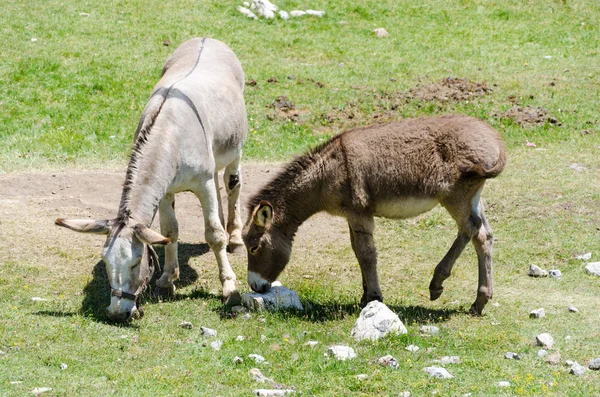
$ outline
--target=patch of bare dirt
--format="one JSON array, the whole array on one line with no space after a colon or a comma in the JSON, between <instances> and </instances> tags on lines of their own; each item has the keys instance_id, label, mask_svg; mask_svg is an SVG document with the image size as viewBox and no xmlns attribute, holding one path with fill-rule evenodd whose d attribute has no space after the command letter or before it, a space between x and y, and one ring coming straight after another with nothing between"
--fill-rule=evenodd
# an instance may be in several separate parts
<instances>
[{"instance_id":1,"label":"patch of bare dirt","mask_svg":"<svg viewBox=\"0 0 600 397\"><path fill-rule=\"evenodd\" d=\"M295 104L286 96L278 96L273 103L267 105L268 108L275 109L267 114L267 118L272 121L290 121L298 123L303 121L302 116L309 113L308 111L296 108Z\"/></svg>"},{"instance_id":2,"label":"patch of bare dirt","mask_svg":"<svg viewBox=\"0 0 600 397\"><path fill-rule=\"evenodd\" d=\"M438 82L434 83L419 85L409 90L405 95L405 97L412 100L431 101L456 101L456 102L469 100L486 95L493 90L488 86L486 82L476 82L463 78L447 77Z\"/></svg>"},{"instance_id":3,"label":"patch of bare dirt","mask_svg":"<svg viewBox=\"0 0 600 397\"><path fill-rule=\"evenodd\" d=\"M550 115L548 110L542 107L523 106L515 105L512 108L496 116L500 118L507 118L512 120L523 128L543 125L547 123L559 126L563 124L560 121L554 117Z\"/></svg>"}]
</instances>

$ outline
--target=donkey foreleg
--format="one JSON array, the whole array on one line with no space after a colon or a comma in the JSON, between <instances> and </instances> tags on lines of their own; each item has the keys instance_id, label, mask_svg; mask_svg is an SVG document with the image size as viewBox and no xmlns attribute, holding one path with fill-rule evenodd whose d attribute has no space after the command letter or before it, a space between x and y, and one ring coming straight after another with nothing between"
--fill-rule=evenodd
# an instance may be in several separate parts
<instances>
[{"instance_id":1,"label":"donkey foreleg","mask_svg":"<svg viewBox=\"0 0 600 397\"><path fill-rule=\"evenodd\" d=\"M223 292L223 300L226 305L235 305L241 303L241 297L236 287L236 276L233 271L229 262L226 251L227 241L227 237L224 229L219 217L219 209L216 186L214 178L210 178L204 182L198 192L195 192L201 202L205 224L205 237L207 242L215 255L219 269L219 277L222 284Z\"/></svg>"},{"instance_id":2,"label":"donkey foreleg","mask_svg":"<svg viewBox=\"0 0 600 397\"><path fill-rule=\"evenodd\" d=\"M477 253L478 261L478 286L477 297L470 309L470 313L474 315L481 315L484 307L493 296L492 275L492 259L493 237L492 230L486 219L482 208L479 214L482 221L481 227L472 239L473 244Z\"/></svg>"},{"instance_id":3,"label":"donkey foreleg","mask_svg":"<svg viewBox=\"0 0 600 397\"><path fill-rule=\"evenodd\" d=\"M240 201L240 196L242 180L240 165L241 156L238 156L235 160L226 167L223 178L228 196L228 201L227 232L229 235L229 251L233 253L240 253L244 252L244 244L242 238L242 230L243 226L241 218Z\"/></svg>"},{"instance_id":4,"label":"donkey foreleg","mask_svg":"<svg viewBox=\"0 0 600 397\"><path fill-rule=\"evenodd\" d=\"M171 294L175 292L174 282L179 279L178 246L178 223L175 214L174 206L175 206L174 194L166 194L160 202L159 207L160 226L162 235L170 239L171 243L165 246L165 263L161 277L156 281L156 285L160 288L167 290L167 293Z\"/></svg>"},{"instance_id":5,"label":"donkey foreleg","mask_svg":"<svg viewBox=\"0 0 600 397\"><path fill-rule=\"evenodd\" d=\"M359 263L361 269L363 289L363 295L361 299L361 306L365 306L370 302L374 300L382 302L383 298L380 288L377 270L377 253L373 238L374 221L372 217L368 218L362 218L349 220L351 244Z\"/></svg>"}]
</instances>

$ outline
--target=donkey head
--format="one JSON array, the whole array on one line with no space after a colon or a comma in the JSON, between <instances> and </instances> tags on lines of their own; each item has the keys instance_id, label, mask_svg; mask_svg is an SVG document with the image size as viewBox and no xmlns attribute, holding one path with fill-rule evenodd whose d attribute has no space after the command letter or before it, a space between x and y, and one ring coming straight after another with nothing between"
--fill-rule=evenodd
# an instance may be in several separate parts
<instances>
[{"instance_id":1,"label":"donkey head","mask_svg":"<svg viewBox=\"0 0 600 397\"><path fill-rule=\"evenodd\" d=\"M111 303L107 310L107 315L110 320L120 322L128 321L138 309L137 304L138 298L149 283L155 269L158 265L158 259L151 245L156 244L167 245L171 240L166 238L144 225L138 224L132 227L116 220L67 220L58 218L54 224L79 232L108 235L102 251L102 258L105 263L111 290Z\"/></svg>"},{"instance_id":2,"label":"donkey head","mask_svg":"<svg viewBox=\"0 0 600 397\"><path fill-rule=\"evenodd\" d=\"M283 270L289 261L292 247L292 239L273 223L273 216L274 210L272 204L266 201L261 201L254 209L243 230L243 239L248 251L248 282L251 288L256 292L265 292L269 290L272 282L274 282Z\"/></svg>"}]
</instances>

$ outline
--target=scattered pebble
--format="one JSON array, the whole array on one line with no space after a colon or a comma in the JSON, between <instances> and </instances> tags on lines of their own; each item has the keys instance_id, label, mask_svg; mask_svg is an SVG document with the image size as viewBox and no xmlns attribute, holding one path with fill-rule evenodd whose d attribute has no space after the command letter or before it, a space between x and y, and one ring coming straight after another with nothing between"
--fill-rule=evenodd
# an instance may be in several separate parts
<instances>
[{"instance_id":1,"label":"scattered pebble","mask_svg":"<svg viewBox=\"0 0 600 397\"><path fill-rule=\"evenodd\" d=\"M235 313L239 314L240 313L244 313L248 311L245 307L240 305L235 305L237 306L233 306L231 309L232 312Z\"/></svg>"},{"instance_id":2,"label":"scattered pebble","mask_svg":"<svg viewBox=\"0 0 600 397\"><path fill-rule=\"evenodd\" d=\"M389 34L385 28L381 27L382 28L377 28L373 30L373 31L377 37L388 37L389 35Z\"/></svg>"},{"instance_id":3,"label":"scattered pebble","mask_svg":"<svg viewBox=\"0 0 600 397\"><path fill-rule=\"evenodd\" d=\"M31 42L35 42L39 39L36 38L31 38Z\"/></svg>"},{"instance_id":4,"label":"scattered pebble","mask_svg":"<svg viewBox=\"0 0 600 397\"><path fill-rule=\"evenodd\" d=\"M239 364L243 363L244 359L238 356L235 356L232 361L234 365L235 364Z\"/></svg>"},{"instance_id":5,"label":"scattered pebble","mask_svg":"<svg viewBox=\"0 0 600 397\"><path fill-rule=\"evenodd\" d=\"M397 361L394 357L390 355L386 355L378 359L378 364L382 365L383 366L390 367L395 369L399 369L399 365Z\"/></svg>"},{"instance_id":6,"label":"scattered pebble","mask_svg":"<svg viewBox=\"0 0 600 397\"><path fill-rule=\"evenodd\" d=\"M439 334L440 329L438 327L434 326L425 325L420 327L420 332L430 335L435 335Z\"/></svg>"},{"instance_id":7,"label":"scattered pebble","mask_svg":"<svg viewBox=\"0 0 600 397\"><path fill-rule=\"evenodd\" d=\"M580 172L585 170L588 168L584 165L576 163L572 163L569 167L569 168L574 170L578 172Z\"/></svg>"},{"instance_id":8,"label":"scattered pebble","mask_svg":"<svg viewBox=\"0 0 600 397\"><path fill-rule=\"evenodd\" d=\"M35 302L43 301L47 301L48 300L40 297L32 297L31 300Z\"/></svg>"},{"instance_id":9,"label":"scattered pebble","mask_svg":"<svg viewBox=\"0 0 600 397\"><path fill-rule=\"evenodd\" d=\"M529 313L529 317L532 318L541 318L545 317L545 312L544 308L540 308L535 310L534 310Z\"/></svg>"},{"instance_id":10,"label":"scattered pebble","mask_svg":"<svg viewBox=\"0 0 600 397\"><path fill-rule=\"evenodd\" d=\"M397 315L387 307L384 303L377 301L371 301L363 308L351 331L351 335L358 341L365 340L377 340L391 333L398 334L407 334L407 329Z\"/></svg>"},{"instance_id":11,"label":"scattered pebble","mask_svg":"<svg viewBox=\"0 0 600 397\"><path fill-rule=\"evenodd\" d=\"M256 389L258 390L253 390L252 394L256 396L265 397L270 397L285 396L290 394L295 393L295 391L290 389Z\"/></svg>"},{"instance_id":12,"label":"scattered pebble","mask_svg":"<svg viewBox=\"0 0 600 397\"><path fill-rule=\"evenodd\" d=\"M546 349L550 349L553 347L554 343L553 337L548 333L543 333L536 336L536 345L544 347Z\"/></svg>"},{"instance_id":13,"label":"scattered pebble","mask_svg":"<svg viewBox=\"0 0 600 397\"><path fill-rule=\"evenodd\" d=\"M66 370L68 367L68 365L64 363L61 363L60 365L60 369L62 370Z\"/></svg>"},{"instance_id":14,"label":"scattered pebble","mask_svg":"<svg viewBox=\"0 0 600 397\"><path fill-rule=\"evenodd\" d=\"M588 364L588 368L591 370L600 370L600 358L597 358L593 360Z\"/></svg>"},{"instance_id":15,"label":"scattered pebble","mask_svg":"<svg viewBox=\"0 0 600 397\"><path fill-rule=\"evenodd\" d=\"M518 353L510 352L506 352L504 356L506 359L519 360L521 359L520 355Z\"/></svg>"},{"instance_id":16,"label":"scattered pebble","mask_svg":"<svg viewBox=\"0 0 600 397\"><path fill-rule=\"evenodd\" d=\"M362 381L368 379L368 376L365 374L359 374L357 375L356 376L357 380Z\"/></svg>"},{"instance_id":17,"label":"scattered pebble","mask_svg":"<svg viewBox=\"0 0 600 397\"><path fill-rule=\"evenodd\" d=\"M410 397L411 395L412 394L408 391L404 391L399 394L399 397Z\"/></svg>"},{"instance_id":18,"label":"scattered pebble","mask_svg":"<svg viewBox=\"0 0 600 397\"><path fill-rule=\"evenodd\" d=\"M245 339L245 337L243 335L239 335L236 337L236 341L244 341Z\"/></svg>"},{"instance_id":19,"label":"scattered pebble","mask_svg":"<svg viewBox=\"0 0 600 397\"><path fill-rule=\"evenodd\" d=\"M280 10L278 14L282 20L288 20L290 18L290 14L288 12L281 10Z\"/></svg>"},{"instance_id":20,"label":"scattered pebble","mask_svg":"<svg viewBox=\"0 0 600 397\"><path fill-rule=\"evenodd\" d=\"M255 362L259 364L265 362L265 358L263 356L256 354L249 354L248 357L255 361Z\"/></svg>"},{"instance_id":21,"label":"scattered pebble","mask_svg":"<svg viewBox=\"0 0 600 397\"><path fill-rule=\"evenodd\" d=\"M39 394L47 392L52 390L52 388L46 387L38 387L40 388L36 388L30 391L30 394L38 395Z\"/></svg>"},{"instance_id":22,"label":"scattered pebble","mask_svg":"<svg viewBox=\"0 0 600 397\"><path fill-rule=\"evenodd\" d=\"M306 14L315 16L319 17L323 17L326 13L325 11L317 10L306 9Z\"/></svg>"},{"instance_id":23,"label":"scattered pebble","mask_svg":"<svg viewBox=\"0 0 600 397\"><path fill-rule=\"evenodd\" d=\"M415 353L419 351L419 347L411 344L411 345L406 346L405 349L406 350L411 352L415 352Z\"/></svg>"},{"instance_id":24,"label":"scattered pebble","mask_svg":"<svg viewBox=\"0 0 600 397\"><path fill-rule=\"evenodd\" d=\"M193 327L192 323L187 321L182 321L179 325L179 327L186 329L192 329Z\"/></svg>"},{"instance_id":25,"label":"scattered pebble","mask_svg":"<svg viewBox=\"0 0 600 397\"><path fill-rule=\"evenodd\" d=\"M578 313L579 311L575 306L571 305L568 308L569 312Z\"/></svg>"},{"instance_id":26,"label":"scattered pebble","mask_svg":"<svg viewBox=\"0 0 600 397\"><path fill-rule=\"evenodd\" d=\"M4 356L6 353L4 351L0 350L0 356Z\"/></svg>"},{"instance_id":27,"label":"scattered pebble","mask_svg":"<svg viewBox=\"0 0 600 397\"><path fill-rule=\"evenodd\" d=\"M237 9L244 15L251 19L258 19L258 18L251 10L246 7L238 6Z\"/></svg>"},{"instance_id":28,"label":"scattered pebble","mask_svg":"<svg viewBox=\"0 0 600 397\"><path fill-rule=\"evenodd\" d=\"M549 271L549 276L552 278L561 278L562 274L562 272L561 271L557 269L554 269Z\"/></svg>"},{"instance_id":29,"label":"scattered pebble","mask_svg":"<svg viewBox=\"0 0 600 397\"><path fill-rule=\"evenodd\" d=\"M458 356L445 356L440 359L434 361L444 365L453 364L457 364L461 362L460 357Z\"/></svg>"},{"instance_id":30,"label":"scattered pebble","mask_svg":"<svg viewBox=\"0 0 600 397\"><path fill-rule=\"evenodd\" d=\"M216 337L217 335L217 331L213 329L205 327L201 327L202 334L203 336L212 337Z\"/></svg>"},{"instance_id":31,"label":"scattered pebble","mask_svg":"<svg viewBox=\"0 0 600 397\"><path fill-rule=\"evenodd\" d=\"M532 277L544 277L548 276L548 272L545 270L533 264L530 264L528 272L528 275Z\"/></svg>"},{"instance_id":32,"label":"scattered pebble","mask_svg":"<svg viewBox=\"0 0 600 397\"><path fill-rule=\"evenodd\" d=\"M320 343L318 341L310 340L306 342L305 345L312 347L313 347Z\"/></svg>"},{"instance_id":33,"label":"scattered pebble","mask_svg":"<svg viewBox=\"0 0 600 397\"><path fill-rule=\"evenodd\" d=\"M546 358L546 362L550 364L551 365L557 365L560 363L561 357L560 352L557 351L552 353Z\"/></svg>"},{"instance_id":34,"label":"scattered pebble","mask_svg":"<svg viewBox=\"0 0 600 397\"><path fill-rule=\"evenodd\" d=\"M328 348L328 354L334 356L338 360L344 361L348 359L352 359L357 357L356 353L355 353L354 349L348 346L339 345L335 345Z\"/></svg>"},{"instance_id":35,"label":"scattered pebble","mask_svg":"<svg viewBox=\"0 0 600 397\"><path fill-rule=\"evenodd\" d=\"M424 368L424 372L425 372L431 377L445 379L453 378L454 376L449 373L445 368L432 366L433 367L428 367Z\"/></svg>"},{"instance_id":36,"label":"scattered pebble","mask_svg":"<svg viewBox=\"0 0 600 397\"><path fill-rule=\"evenodd\" d=\"M212 348L217 351L219 351L223 343L221 340L217 340L210 343L211 348Z\"/></svg>"},{"instance_id":37,"label":"scattered pebble","mask_svg":"<svg viewBox=\"0 0 600 397\"><path fill-rule=\"evenodd\" d=\"M600 276L600 262L591 262L593 263L589 263L585 268L586 272L593 275Z\"/></svg>"},{"instance_id":38,"label":"scattered pebble","mask_svg":"<svg viewBox=\"0 0 600 397\"><path fill-rule=\"evenodd\" d=\"M498 302L494 302L491 304L495 307L499 307L502 305Z\"/></svg>"},{"instance_id":39,"label":"scattered pebble","mask_svg":"<svg viewBox=\"0 0 600 397\"><path fill-rule=\"evenodd\" d=\"M264 343L267 339L266 335L262 334L261 335L261 342Z\"/></svg>"},{"instance_id":40,"label":"scattered pebble","mask_svg":"<svg viewBox=\"0 0 600 397\"><path fill-rule=\"evenodd\" d=\"M257 368L253 368L249 370L249 373L254 381L261 383L269 382L273 382L273 380L263 375L261 371Z\"/></svg>"},{"instance_id":41,"label":"scattered pebble","mask_svg":"<svg viewBox=\"0 0 600 397\"><path fill-rule=\"evenodd\" d=\"M499 386L497 387L509 387L511 386L510 382L506 381L499 381L497 385Z\"/></svg>"},{"instance_id":42,"label":"scattered pebble","mask_svg":"<svg viewBox=\"0 0 600 397\"><path fill-rule=\"evenodd\" d=\"M300 17L307 14L305 11L299 10L294 10L289 13L291 17Z\"/></svg>"},{"instance_id":43,"label":"scattered pebble","mask_svg":"<svg viewBox=\"0 0 600 397\"><path fill-rule=\"evenodd\" d=\"M569 367L574 366L572 365L576 363L576 362L571 360L566 360L565 363L565 365Z\"/></svg>"},{"instance_id":44,"label":"scattered pebble","mask_svg":"<svg viewBox=\"0 0 600 397\"><path fill-rule=\"evenodd\" d=\"M541 358L547 355L548 353L548 351L544 349L540 349L537 354L538 358Z\"/></svg>"},{"instance_id":45,"label":"scattered pebble","mask_svg":"<svg viewBox=\"0 0 600 397\"><path fill-rule=\"evenodd\" d=\"M578 363L576 361L571 367L569 371L572 374L576 376L581 376L585 374L586 370L586 368Z\"/></svg>"},{"instance_id":46,"label":"scattered pebble","mask_svg":"<svg viewBox=\"0 0 600 397\"><path fill-rule=\"evenodd\" d=\"M591 252L590 252L580 255L578 255L574 258L581 260L587 261L587 260L591 259L592 255Z\"/></svg>"}]
</instances>

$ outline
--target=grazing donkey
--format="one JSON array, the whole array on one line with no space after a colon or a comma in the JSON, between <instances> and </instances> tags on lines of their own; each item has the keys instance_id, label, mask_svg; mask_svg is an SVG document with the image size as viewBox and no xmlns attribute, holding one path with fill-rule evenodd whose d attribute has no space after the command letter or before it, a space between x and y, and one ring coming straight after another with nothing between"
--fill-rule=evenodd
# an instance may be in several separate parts
<instances>
[{"instance_id":1,"label":"grazing donkey","mask_svg":"<svg viewBox=\"0 0 600 397\"><path fill-rule=\"evenodd\" d=\"M227 236L224 229L217 174L218 170L225 168L224 181L228 197L228 212L227 227L230 249L243 249L241 234L242 226L239 204L241 181L240 163L242 147L247 135L247 117L243 98L244 76L240 63L232 51L222 42L207 38L195 38L184 43L166 60L161 79L155 87L138 125L117 217L112 220L74 220L56 219L56 224L76 231L108 235L102 253L111 287L111 302L106 314L112 321L127 321L137 309L137 301L150 279L157 260L151 244L165 245L165 266L162 276L156 281L159 287L174 291L174 281L179 278L179 269L177 247L178 227L174 209L174 193L191 190L198 197L203 208L206 240L216 256L225 303L232 304L239 302L240 297L235 285L236 277L232 270L226 254ZM161 234L149 229L158 208L160 211Z\"/></svg>"},{"instance_id":2,"label":"grazing donkey","mask_svg":"<svg viewBox=\"0 0 600 397\"><path fill-rule=\"evenodd\" d=\"M503 169L506 162L506 151L500 135L488 125L473 118L461 116L442 116L405 120L394 123L360 128L342 133L314 150L290 163L249 202L249 216L243 231L243 239L248 251L248 281L253 291L262 292L267 291L288 263L294 236L300 225L313 214L323 211L346 218L349 224L351 244L361 267L363 287L362 306L373 300L382 300L376 265L376 251L373 238L374 216L402 219L412 217L430 210L439 203L448 210L458 225L458 235L450 249L435 269L429 289L431 300L437 299L443 291L442 282L449 277L454 263L469 241L473 242L478 256L479 280L476 300L469 311L478 316L492 295L492 231L486 220L480 197L486 179L496 177Z\"/></svg>"}]
</instances>

